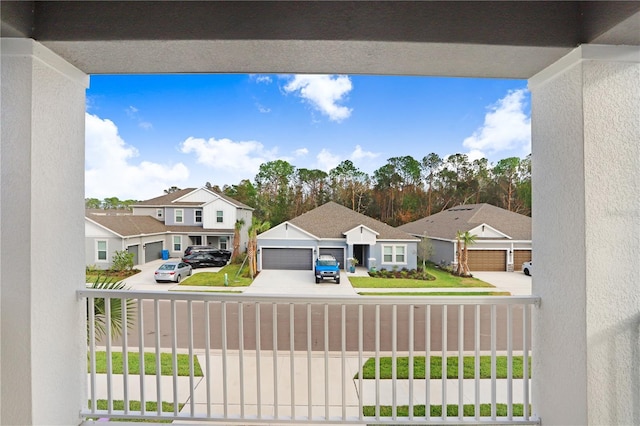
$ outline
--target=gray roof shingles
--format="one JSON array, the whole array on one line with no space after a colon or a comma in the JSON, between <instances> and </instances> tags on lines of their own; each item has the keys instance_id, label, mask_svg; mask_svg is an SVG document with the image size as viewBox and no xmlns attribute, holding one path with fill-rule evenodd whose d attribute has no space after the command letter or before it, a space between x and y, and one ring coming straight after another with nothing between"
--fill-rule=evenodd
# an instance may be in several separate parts
<instances>
[{"instance_id":1,"label":"gray roof shingles","mask_svg":"<svg viewBox=\"0 0 640 426\"><path fill-rule=\"evenodd\" d=\"M292 224L319 238L345 238L344 233L358 226L363 225L377 232L379 234L376 239L389 240L414 240L415 238L403 231L392 227L384 223L343 206L333 202L329 202L288 221Z\"/></svg>"},{"instance_id":2,"label":"gray roof shingles","mask_svg":"<svg viewBox=\"0 0 640 426\"><path fill-rule=\"evenodd\" d=\"M197 206L207 204L203 202L174 202L178 199L198 189L199 188L186 188L172 193L153 198L151 199L138 202L133 206ZM253 208L226 195L212 190L208 190L221 198L229 202L238 208L254 210Z\"/></svg>"},{"instance_id":3,"label":"gray roof shingles","mask_svg":"<svg viewBox=\"0 0 640 426\"><path fill-rule=\"evenodd\" d=\"M457 206L418 220L399 226L398 229L417 236L424 235L431 237L452 240L456 238L457 231L465 232L485 223L515 240L531 240L531 218L526 216L484 203Z\"/></svg>"}]
</instances>

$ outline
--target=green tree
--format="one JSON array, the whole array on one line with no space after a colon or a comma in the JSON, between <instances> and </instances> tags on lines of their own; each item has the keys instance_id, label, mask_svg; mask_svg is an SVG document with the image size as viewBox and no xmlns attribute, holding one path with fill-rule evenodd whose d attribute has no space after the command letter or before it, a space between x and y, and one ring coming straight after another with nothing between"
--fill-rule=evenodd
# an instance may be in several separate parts
<instances>
[{"instance_id":1,"label":"green tree","mask_svg":"<svg viewBox=\"0 0 640 426\"><path fill-rule=\"evenodd\" d=\"M331 191L331 198L332 200L357 212L363 213L366 209L366 195L370 188L370 180L368 175L356 167L351 160L345 160L329 171L329 175Z\"/></svg>"},{"instance_id":2,"label":"green tree","mask_svg":"<svg viewBox=\"0 0 640 426\"><path fill-rule=\"evenodd\" d=\"M271 223L276 224L283 222L289 218L291 185L295 170L295 167L286 161L282 160L275 160L260 165L258 173L255 178L256 186L258 193L258 204L257 208L259 217L263 218Z\"/></svg>"},{"instance_id":3,"label":"green tree","mask_svg":"<svg viewBox=\"0 0 640 426\"><path fill-rule=\"evenodd\" d=\"M433 195L435 183L437 176L437 174L443 162L439 155L435 153L430 153L422 159L422 169L425 175L427 187L427 202L426 215L430 216L434 210L433 207Z\"/></svg>"},{"instance_id":4,"label":"green tree","mask_svg":"<svg viewBox=\"0 0 640 426\"><path fill-rule=\"evenodd\" d=\"M90 209L99 209L102 207L102 203L99 199L95 198L86 198L85 201L85 208Z\"/></svg>"},{"instance_id":5,"label":"green tree","mask_svg":"<svg viewBox=\"0 0 640 426\"><path fill-rule=\"evenodd\" d=\"M257 207L257 191L255 187L250 180L246 179L242 179L238 185L225 186L222 193L238 201L251 207Z\"/></svg>"},{"instance_id":6,"label":"green tree","mask_svg":"<svg viewBox=\"0 0 640 426\"><path fill-rule=\"evenodd\" d=\"M120 251L115 251L112 260L112 265L111 269L114 271L127 271L133 269L134 263L133 261L134 257L134 253L131 253L125 250Z\"/></svg>"}]
</instances>

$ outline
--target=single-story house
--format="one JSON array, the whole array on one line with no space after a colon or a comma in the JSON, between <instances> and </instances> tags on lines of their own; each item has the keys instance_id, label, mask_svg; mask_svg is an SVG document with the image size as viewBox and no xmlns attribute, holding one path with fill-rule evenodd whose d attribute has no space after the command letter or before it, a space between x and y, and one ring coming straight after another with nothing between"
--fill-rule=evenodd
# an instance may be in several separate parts
<instances>
[{"instance_id":1,"label":"single-story house","mask_svg":"<svg viewBox=\"0 0 640 426\"><path fill-rule=\"evenodd\" d=\"M134 265L141 264L162 258L164 251L170 257L180 257L188 245L209 245L213 248L232 250L236 221L240 220L244 221L240 234L240 250L244 252L248 243L248 228L251 224L253 209L229 197L206 188L187 188L134 204L130 212L119 210L87 210L85 216L85 253L87 266L93 266L99 269L107 269L111 266L114 252L125 250L134 254Z\"/></svg>"},{"instance_id":2,"label":"single-story house","mask_svg":"<svg viewBox=\"0 0 640 426\"><path fill-rule=\"evenodd\" d=\"M420 240L386 224L333 202L329 202L258 235L257 244L258 269L312 270L315 259L320 255L331 253L338 261L343 270L347 264L349 258L356 258L360 266L391 269L416 268L417 262L417 245Z\"/></svg>"},{"instance_id":3,"label":"single-story house","mask_svg":"<svg viewBox=\"0 0 640 426\"><path fill-rule=\"evenodd\" d=\"M416 237L428 238L433 248L430 260L438 264L447 265L455 265L457 244L456 235L458 231L464 232L468 231L476 237L475 243L469 246L468 264L471 271L508 271L519 270L523 262L531 260L532 248L532 229L530 217L503 209L489 204L483 203L457 206L401 226L396 228Z\"/></svg>"}]
</instances>

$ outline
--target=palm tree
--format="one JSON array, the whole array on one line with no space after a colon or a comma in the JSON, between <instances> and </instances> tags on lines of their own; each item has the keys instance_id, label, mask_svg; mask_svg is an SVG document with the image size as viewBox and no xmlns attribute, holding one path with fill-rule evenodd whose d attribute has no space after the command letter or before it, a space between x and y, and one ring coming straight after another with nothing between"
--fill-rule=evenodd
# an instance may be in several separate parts
<instances>
[{"instance_id":1,"label":"palm tree","mask_svg":"<svg viewBox=\"0 0 640 426\"><path fill-rule=\"evenodd\" d=\"M256 256L257 250L257 235L269 229L271 225L269 221L262 222L253 217L252 224L249 229L249 240L247 253L249 260L249 268L251 279L257 274L257 260Z\"/></svg>"},{"instance_id":2,"label":"palm tree","mask_svg":"<svg viewBox=\"0 0 640 426\"><path fill-rule=\"evenodd\" d=\"M233 251L231 257L233 262L239 256L240 236L240 232L245 223L244 219L238 219L235 223L234 232Z\"/></svg>"},{"instance_id":3,"label":"palm tree","mask_svg":"<svg viewBox=\"0 0 640 426\"><path fill-rule=\"evenodd\" d=\"M472 234L468 231L463 232L462 234L459 230L457 234L458 244L458 249L460 253L460 241L464 244L462 250L462 263L461 261L462 267L460 270L460 262L458 267L461 276L471 276L470 270L468 264L468 247L474 244L476 239L476 235Z\"/></svg>"},{"instance_id":4,"label":"palm tree","mask_svg":"<svg viewBox=\"0 0 640 426\"><path fill-rule=\"evenodd\" d=\"M111 337L115 339L122 335L125 329L133 326L134 322L135 304L133 299L123 299L118 298L110 299L109 308L109 315L107 315L107 304L105 298L94 298L94 324L95 340L100 341L107 335L107 318L110 318ZM107 277L99 278L88 288L100 290L119 290L128 289L122 281L117 282ZM91 325L89 321L89 301L87 301L87 340L89 343L90 329ZM123 320L123 308L122 304L123 300L125 301L127 314L126 323L126 328Z\"/></svg>"}]
</instances>

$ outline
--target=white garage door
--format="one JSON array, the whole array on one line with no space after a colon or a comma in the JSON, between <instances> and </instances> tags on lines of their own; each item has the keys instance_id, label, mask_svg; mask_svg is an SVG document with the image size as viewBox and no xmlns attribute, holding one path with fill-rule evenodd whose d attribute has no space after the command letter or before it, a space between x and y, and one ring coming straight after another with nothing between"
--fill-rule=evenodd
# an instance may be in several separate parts
<instances>
[{"instance_id":1,"label":"white garage door","mask_svg":"<svg viewBox=\"0 0 640 426\"><path fill-rule=\"evenodd\" d=\"M312 249L290 248L262 248L262 269L274 269L297 270L311 270L313 262Z\"/></svg>"}]
</instances>

